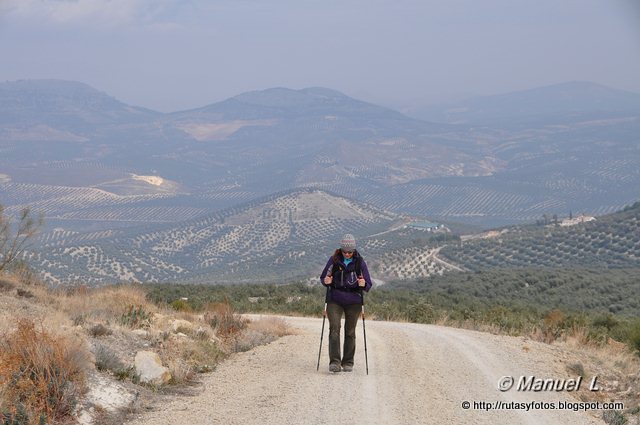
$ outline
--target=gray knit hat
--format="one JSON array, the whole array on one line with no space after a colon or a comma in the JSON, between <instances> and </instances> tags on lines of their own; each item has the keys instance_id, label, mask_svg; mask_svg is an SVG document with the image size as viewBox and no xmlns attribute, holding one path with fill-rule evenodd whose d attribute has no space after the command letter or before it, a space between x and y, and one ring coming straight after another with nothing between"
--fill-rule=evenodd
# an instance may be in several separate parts
<instances>
[{"instance_id":1,"label":"gray knit hat","mask_svg":"<svg viewBox=\"0 0 640 425\"><path fill-rule=\"evenodd\" d=\"M351 234L345 234L342 238L340 242L340 248L345 251L352 251L356 249L356 242L355 237Z\"/></svg>"}]
</instances>

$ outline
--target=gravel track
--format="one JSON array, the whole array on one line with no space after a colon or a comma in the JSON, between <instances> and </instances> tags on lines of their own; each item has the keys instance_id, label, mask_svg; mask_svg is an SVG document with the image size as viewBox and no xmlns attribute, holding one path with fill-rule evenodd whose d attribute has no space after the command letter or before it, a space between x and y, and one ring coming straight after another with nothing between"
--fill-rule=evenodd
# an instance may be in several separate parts
<instances>
[{"instance_id":1,"label":"gravel track","mask_svg":"<svg viewBox=\"0 0 640 425\"><path fill-rule=\"evenodd\" d=\"M354 373L328 373L327 341L328 323L326 327L320 372L315 372L322 319L286 317L287 322L299 332L245 353L241 353L224 362L212 373L205 376L199 392L194 396L161 396L153 410L133 419L129 424L186 424L190 425L211 424L320 424L325 425L351 423L362 424L598 424L605 423L585 412L541 410L504 410L498 411L464 410L461 406L464 401L549 402L578 401L565 393L551 392L538 393L509 391L504 393L497 390L498 380L507 374L516 377L533 375L543 378L569 378L554 347L518 338L437 326L402 323L367 321L367 339L369 362L369 376L365 374L361 321L358 325L358 346Z\"/></svg>"}]
</instances>

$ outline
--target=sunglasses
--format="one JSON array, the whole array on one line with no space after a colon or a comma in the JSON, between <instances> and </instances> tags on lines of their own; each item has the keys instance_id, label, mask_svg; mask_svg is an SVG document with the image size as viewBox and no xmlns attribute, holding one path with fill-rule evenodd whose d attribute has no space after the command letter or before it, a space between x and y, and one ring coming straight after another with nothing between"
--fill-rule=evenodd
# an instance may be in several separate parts
<instances>
[{"instance_id":1,"label":"sunglasses","mask_svg":"<svg viewBox=\"0 0 640 425\"><path fill-rule=\"evenodd\" d=\"M354 252L355 251L349 250L348 251L342 250L342 253L345 254L353 254Z\"/></svg>"}]
</instances>

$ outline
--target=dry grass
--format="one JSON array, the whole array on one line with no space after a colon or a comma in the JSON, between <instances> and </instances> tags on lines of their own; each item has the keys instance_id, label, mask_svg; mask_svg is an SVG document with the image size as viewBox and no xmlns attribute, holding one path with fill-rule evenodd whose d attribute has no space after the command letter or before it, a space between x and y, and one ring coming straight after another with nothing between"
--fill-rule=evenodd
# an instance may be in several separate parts
<instances>
[{"instance_id":1,"label":"dry grass","mask_svg":"<svg viewBox=\"0 0 640 425\"><path fill-rule=\"evenodd\" d=\"M17 328L14 332L3 337L0 346L0 391L2 403L0 417L4 415L4 421L31 424L57 422L62 421L71 417L85 390L85 373L90 364L90 356L80 342L51 334L45 330L36 328L33 322L23 319L18 322Z\"/></svg>"},{"instance_id":2,"label":"dry grass","mask_svg":"<svg viewBox=\"0 0 640 425\"><path fill-rule=\"evenodd\" d=\"M47 329L69 328L75 326L82 326L88 329L100 324L112 330L120 323L125 321L124 326L136 326L145 320L138 322L139 318L146 319L158 311L158 307L146 300L146 295L142 288L122 285L96 288L90 288L82 286L70 289L50 289L34 281L24 282L14 275L0 275L0 279L7 282L6 286L12 285L15 289L4 295L13 295L2 300L4 304L0 310L0 331L6 331L15 326L14 316L17 311L24 312L24 316L33 317L40 320ZM130 313L134 310L139 313L140 309L146 314L142 316ZM28 297L18 295L18 291L24 294L29 293Z\"/></svg>"},{"instance_id":3,"label":"dry grass","mask_svg":"<svg viewBox=\"0 0 640 425\"><path fill-rule=\"evenodd\" d=\"M286 321L284 319L277 317L262 317L259 319L250 321L248 325L248 329L258 331L262 333L272 335L279 338L287 335L291 335L293 331Z\"/></svg>"},{"instance_id":4,"label":"dry grass","mask_svg":"<svg viewBox=\"0 0 640 425\"><path fill-rule=\"evenodd\" d=\"M113 331L108 327L102 324L103 323L99 323L97 324L92 326L89 330L89 334L94 337L98 337L112 335Z\"/></svg>"},{"instance_id":5,"label":"dry grass","mask_svg":"<svg viewBox=\"0 0 640 425\"><path fill-rule=\"evenodd\" d=\"M205 312L195 312L183 305L159 306L147 301L145 291L136 285L122 285L94 288L82 286L71 289L48 289L30 276L24 281L18 276L0 275L0 424L55 423L74 420L74 416L88 401L83 400L86 383L85 373L88 368L108 380L119 380L121 385L135 388L138 384L132 358L138 350L155 350L172 375L171 390L181 390L198 378L198 374L213 370L219 362L234 352L270 342L291 332L283 319L271 318L250 321L235 313L229 302L207 305ZM96 423L117 423L117 417L100 411L100 405L96 403ZM37 325L19 317L30 317Z\"/></svg>"},{"instance_id":6,"label":"dry grass","mask_svg":"<svg viewBox=\"0 0 640 425\"><path fill-rule=\"evenodd\" d=\"M247 324L247 320L243 318L239 315L234 313L233 309L229 302L225 301L224 303L207 304L204 315L204 319L214 330L217 336L223 339L234 339L240 332L246 328Z\"/></svg>"},{"instance_id":7,"label":"dry grass","mask_svg":"<svg viewBox=\"0 0 640 425\"><path fill-rule=\"evenodd\" d=\"M27 286L13 275L0 274L0 278L8 285L12 285L14 288L6 292L0 291L0 334L4 335L15 331L20 318L27 317L39 323L45 328L54 332L61 328L68 329L71 324L66 314L56 309L51 308L48 304L48 299L49 295L44 286ZM35 296L31 297L23 297L18 295L18 290L28 290Z\"/></svg>"},{"instance_id":8,"label":"dry grass","mask_svg":"<svg viewBox=\"0 0 640 425\"><path fill-rule=\"evenodd\" d=\"M146 300L146 295L143 289L133 286L119 285L95 288L89 288L81 286L65 292L56 293L51 301L77 321L87 321L110 322L118 321L122 316L128 314L132 307L136 309L140 308L150 314L158 311L158 307Z\"/></svg>"},{"instance_id":9,"label":"dry grass","mask_svg":"<svg viewBox=\"0 0 640 425\"><path fill-rule=\"evenodd\" d=\"M281 337L292 334L293 332L287 323L283 319L276 317L261 317L260 319L250 321L246 329L237 339L235 349L237 351L247 351L257 346L267 344Z\"/></svg>"},{"instance_id":10,"label":"dry grass","mask_svg":"<svg viewBox=\"0 0 640 425\"><path fill-rule=\"evenodd\" d=\"M96 343L94 346L93 351L95 358L95 366L97 370L110 372L116 375L123 373L126 369L125 365L114 351L102 344Z\"/></svg>"},{"instance_id":11,"label":"dry grass","mask_svg":"<svg viewBox=\"0 0 640 425\"><path fill-rule=\"evenodd\" d=\"M163 362L169 369L172 375L172 384L186 384L194 381L199 373L211 372L219 362L228 356L227 352L223 351L219 344L212 340L196 340L172 335L163 345L160 351L160 355Z\"/></svg>"},{"instance_id":12,"label":"dry grass","mask_svg":"<svg viewBox=\"0 0 640 425\"><path fill-rule=\"evenodd\" d=\"M16 286L16 282L15 280L5 276L0 276L0 292L9 292L13 290Z\"/></svg>"},{"instance_id":13,"label":"dry grass","mask_svg":"<svg viewBox=\"0 0 640 425\"><path fill-rule=\"evenodd\" d=\"M557 341L553 343L569 354L569 360L565 364L567 370L577 375L582 375L587 383L597 376L597 385L601 391L590 391L586 388L581 389L578 397L584 401L595 401L606 402L614 400L623 402L625 407L624 411L616 413L616 418L623 422L608 421L607 423L640 423L638 415L640 408L640 359L623 344L612 341L607 345L590 344L585 336L579 333L568 337L563 341Z\"/></svg>"}]
</instances>

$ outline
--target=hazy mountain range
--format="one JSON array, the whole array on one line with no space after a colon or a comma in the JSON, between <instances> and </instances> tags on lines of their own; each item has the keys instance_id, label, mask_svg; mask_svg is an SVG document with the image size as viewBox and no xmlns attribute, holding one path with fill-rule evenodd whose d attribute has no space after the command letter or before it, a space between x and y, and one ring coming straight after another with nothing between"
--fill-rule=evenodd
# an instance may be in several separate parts
<instances>
[{"instance_id":1,"label":"hazy mountain range","mask_svg":"<svg viewBox=\"0 0 640 425\"><path fill-rule=\"evenodd\" d=\"M471 223L485 227L512 223L531 222L545 214L609 213L640 199L640 96L589 83L569 83L499 96L473 99L456 105L444 105L420 116L432 119L425 121L324 88L293 89L277 88L247 93L200 108L165 114L125 104L86 85L70 81L40 80L0 83L0 202L11 214L26 206L46 214L47 231L42 240L55 239L59 247L95 232L117 232L118 240L133 240L150 226L186 227L227 210L292 190L308 189L379 210L383 215L424 217L438 221ZM277 250L297 244L284 237L270 248ZM382 230L363 228L361 236ZM59 235L74 235L67 242Z\"/></svg>"},{"instance_id":2,"label":"hazy mountain range","mask_svg":"<svg viewBox=\"0 0 640 425\"><path fill-rule=\"evenodd\" d=\"M478 97L444 105L418 105L402 108L406 114L423 120L454 124L493 125L505 127L520 127L530 125L546 125L556 123L574 122L624 116L637 116L640 112L640 94L631 93L588 82L577 81L499 95Z\"/></svg>"}]
</instances>

